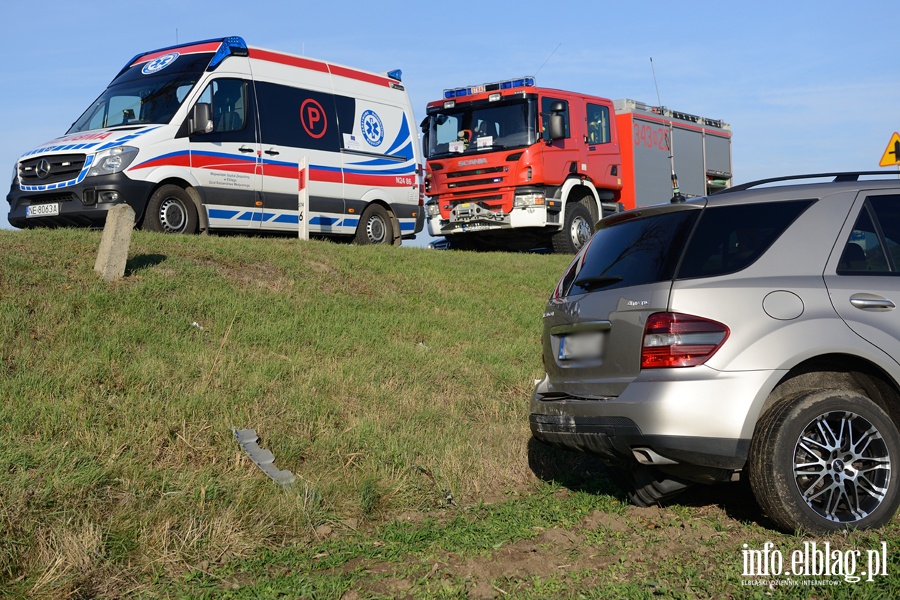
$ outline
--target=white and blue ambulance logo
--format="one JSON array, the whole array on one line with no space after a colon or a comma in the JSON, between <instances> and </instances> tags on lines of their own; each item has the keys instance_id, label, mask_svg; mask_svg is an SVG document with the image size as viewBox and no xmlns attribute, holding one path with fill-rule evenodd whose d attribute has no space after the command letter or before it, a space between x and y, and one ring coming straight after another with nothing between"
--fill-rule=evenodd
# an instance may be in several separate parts
<instances>
[{"instance_id":1,"label":"white and blue ambulance logo","mask_svg":"<svg viewBox=\"0 0 900 600\"><path fill-rule=\"evenodd\" d=\"M367 110L362 113L360 124L362 129L363 135L368 143L372 146L378 146L384 141L384 133L382 121L378 115L373 110Z\"/></svg>"},{"instance_id":2,"label":"white and blue ambulance logo","mask_svg":"<svg viewBox=\"0 0 900 600\"><path fill-rule=\"evenodd\" d=\"M157 73L171 64L179 57L179 52L173 52L152 60L145 64L141 72L146 75Z\"/></svg>"}]
</instances>

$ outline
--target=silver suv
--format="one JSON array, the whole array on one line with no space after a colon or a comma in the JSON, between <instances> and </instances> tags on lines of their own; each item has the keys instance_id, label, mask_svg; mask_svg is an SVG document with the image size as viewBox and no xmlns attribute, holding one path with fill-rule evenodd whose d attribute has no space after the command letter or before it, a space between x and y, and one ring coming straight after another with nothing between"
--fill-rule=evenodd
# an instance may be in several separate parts
<instances>
[{"instance_id":1,"label":"silver suv","mask_svg":"<svg viewBox=\"0 0 900 600\"><path fill-rule=\"evenodd\" d=\"M894 310L900 299L900 182L896 172L865 172L787 177L745 184L708 197L632 210L607 217L563 274L544 311L543 353L546 375L537 385L530 406L530 427L535 438L557 446L598 454L611 466L626 468L633 475L630 496L636 504L654 504L694 482L713 483L747 477L760 507L779 528L815 532L880 526L891 520L900 502L900 314ZM827 183L799 183L793 180L825 179Z\"/></svg>"}]
</instances>

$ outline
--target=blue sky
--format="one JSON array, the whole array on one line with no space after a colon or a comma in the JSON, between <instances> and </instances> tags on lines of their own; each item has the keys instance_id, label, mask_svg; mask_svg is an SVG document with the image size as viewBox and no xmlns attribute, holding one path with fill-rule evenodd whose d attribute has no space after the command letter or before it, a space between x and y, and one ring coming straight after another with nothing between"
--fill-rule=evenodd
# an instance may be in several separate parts
<instances>
[{"instance_id":1,"label":"blue sky","mask_svg":"<svg viewBox=\"0 0 900 600\"><path fill-rule=\"evenodd\" d=\"M893 133L900 130L900 4L899 0L857 2L818 1L696 2L542 2L466 1L425 4L394 1L194 2L161 0L137 3L47 1L37 5L26 2L7 3L3 8L5 42L0 47L0 132L0 159L9 182L18 155L63 133L134 54L183 42L240 34L251 45L309 56L374 71L401 68L419 121L428 101L439 98L444 88L536 74L538 85L657 104L656 77L661 103L673 109L731 123L734 183L794 173L876 169ZM0 201L0 227L7 228L8 203Z\"/></svg>"}]
</instances>

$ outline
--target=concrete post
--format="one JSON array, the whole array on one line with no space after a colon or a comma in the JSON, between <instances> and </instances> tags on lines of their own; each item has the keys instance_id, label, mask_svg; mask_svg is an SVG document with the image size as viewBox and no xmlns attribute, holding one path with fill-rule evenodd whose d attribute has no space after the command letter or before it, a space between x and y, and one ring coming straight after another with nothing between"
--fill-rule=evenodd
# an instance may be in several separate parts
<instances>
[{"instance_id":1,"label":"concrete post","mask_svg":"<svg viewBox=\"0 0 900 600\"><path fill-rule=\"evenodd\" d=\"M108 211L99 249L94 268L106 281L112 281L123 278L130 245L131 237L135 222L135 212L128 204L118 204Z\"/></svg>"}]
</instances>

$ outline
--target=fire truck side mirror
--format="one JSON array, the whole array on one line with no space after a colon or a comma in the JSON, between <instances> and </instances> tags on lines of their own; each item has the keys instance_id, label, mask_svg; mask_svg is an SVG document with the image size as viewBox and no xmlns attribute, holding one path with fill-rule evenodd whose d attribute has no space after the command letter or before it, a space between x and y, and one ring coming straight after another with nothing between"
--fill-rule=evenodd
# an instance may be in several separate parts
<instances>
[{"instance_id":1,"label":"fire truck side mirror","mask_svg":"<svg viewBox=\"0 0 900 600\"><path fill-rule=\"evenodd\" d=\"M548 122L549 138L551 141L565 138L565 128L564 115L556 112L552 112L549 117Z\"/></svg>"},{"instance_id":2,"label":"fire truck side mirror","mask_svg":"<svg viewBox=\"0 0 900 600\"><path fill-rule=\"evenodd\" d=\"M548 130L544 135L549 139L545 139L548 144L555 140L566 138L565 131L565 118L566 104L561 101L555 101L550 106L550 113L548 116Z\"/></svg>"}]
</instances>

